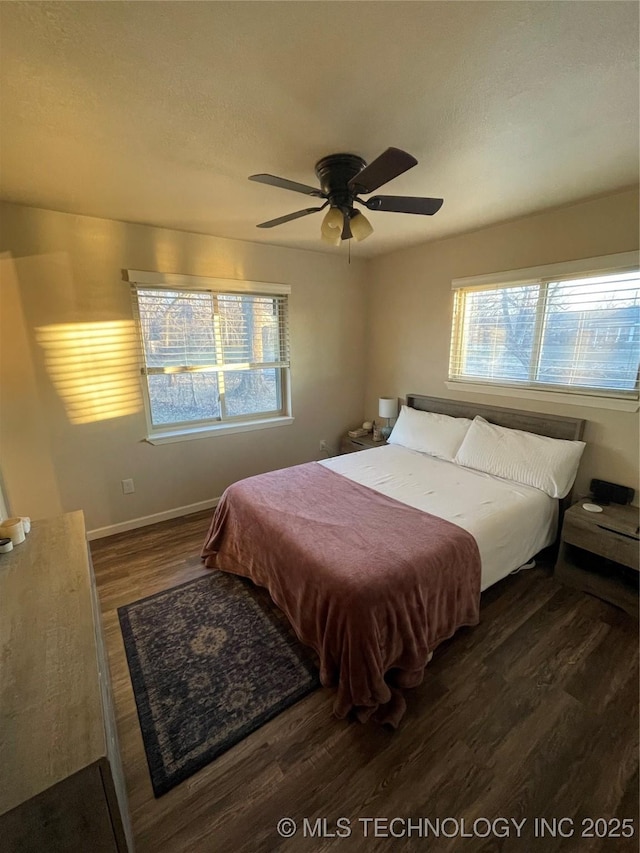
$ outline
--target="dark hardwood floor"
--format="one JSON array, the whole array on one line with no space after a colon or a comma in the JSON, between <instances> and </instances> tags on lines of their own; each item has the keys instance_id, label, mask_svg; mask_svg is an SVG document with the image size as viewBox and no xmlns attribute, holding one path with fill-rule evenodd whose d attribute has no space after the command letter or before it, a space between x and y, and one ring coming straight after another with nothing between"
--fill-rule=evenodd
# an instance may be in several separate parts
<instances>
[{"instance_id":1,"label":"dark hardwood floor","mask_svg":"<svg viewBox=\"0 0 640 853\"><path fill-rule=\"evenodd\" d=\"M351 850L375 851L404 850L470 853L548 851L638 851L638 622L602 601L558 585L547 568L536 568L505 579L483 595L480 626L462 631L437 650L422 685L408 694L408 712L397 732L333 718L331 691L321 689L302 700L163 797L153 797L118 620L117 607L206 573L198 556L211 515L205 512L91 543L109 653L120 742L138 853L302 851ZM298 832L290 839L280 838L275 825L285 816L298 821ZM316 837L303 837L303 818L328 820L315 826ZM615 819L632 819L634 836L625 839ZM396 818L404 822L374 824L361 818ZM592 837L582 837L594 818L605 818L593 827ZM553 821L562 818L562 834L552 835ZM440 838L425 833L437 829L440 820ZM487 822L496 821L486 838ZM549 823L543 838L542 818ZM521 826L519 838L512 818ZM418 821L428 817L432 827Z\"/></svg>"}]
</instances>

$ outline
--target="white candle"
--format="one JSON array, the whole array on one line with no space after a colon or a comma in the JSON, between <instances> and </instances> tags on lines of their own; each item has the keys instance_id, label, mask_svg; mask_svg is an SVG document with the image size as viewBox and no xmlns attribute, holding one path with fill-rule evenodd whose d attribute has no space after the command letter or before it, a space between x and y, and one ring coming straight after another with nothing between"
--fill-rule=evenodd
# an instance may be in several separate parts
<instances>
[{"instance_id":1,"label":"white candle","mask_svg":"<svg viewBox=\"0 0 640 853\"><path fill-rule=\"evenodd\" d=\"M0 537L5 537L10 538L14 546L25 541L25 535L23 522L21 518L9 518L0 522Z\"/></svg>"}]
</instances>

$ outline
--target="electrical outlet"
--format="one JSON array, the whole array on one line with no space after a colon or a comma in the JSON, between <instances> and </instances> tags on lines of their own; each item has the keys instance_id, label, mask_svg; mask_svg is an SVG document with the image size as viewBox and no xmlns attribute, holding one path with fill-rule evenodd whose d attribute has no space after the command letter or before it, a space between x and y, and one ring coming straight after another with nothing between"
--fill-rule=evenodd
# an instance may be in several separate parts
<instances>
[{"instance_id":1,"label":"electrical outlet","mask_svg":"<svg viewBox=\"0 0 640 853\"><path fill-rule=\"evenodd\" d=\"M134 483L133 479L123 479L121 482L123 494L132 494L135 490Z\"/></svg>"},{"instance_id":2,"label":"electrical outlet","mask_svg":"<svg viewBox=\"0 0 640 853\"><path fill-rule=\"evenodd\" d=\"M321 440L320 443L320 451L329 453L329 449L326 440Z\"/></svg>"}]
</instances>

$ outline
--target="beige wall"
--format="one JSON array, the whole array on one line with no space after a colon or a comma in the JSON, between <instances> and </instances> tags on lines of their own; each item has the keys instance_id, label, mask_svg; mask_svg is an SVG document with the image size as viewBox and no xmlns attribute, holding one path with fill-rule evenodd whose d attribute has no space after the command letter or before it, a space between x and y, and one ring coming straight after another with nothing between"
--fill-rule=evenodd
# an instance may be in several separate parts
<instances>
[{"instance_id":1,"label":"beige wall","mask_svg":"<svg viewBox=\"0 0 640 853\"><path fill-rule=\"evenodd\" d=\"M453 301L451 279L633 250L638 249L638 191L627 191L384 256L373 263L368 311L368 344L366 410L369 416L375 416L378 397L417 393L579 417L588 421L585 433L587 445L577 480L577 491L585 493L593 476L638 488L638 414L596 408L539 401L474 393L452 392L446 386Z\"/></svg>"},{"instance_id":2,"label":"beige wall","mask_svg":"<svg viewBox=\"0 0 640 853\"><path fill-rule=\"evenodd\" d=\"M36 518L62 512L52 458L48 427L42 416L39 391L29 344L30 335L25 320L15 266L10 258L5 254L0 257L0 467L3 474L3 489L8 504L22 514ZM4 500L0 511L7 512ZM9 485L12 499L9 503Z\"/></svg>"},{"instance_id":3,"label":"beige wall","mask_svg":"<svg viewBox=\"0 0 640 853\"><path fill-rule=\"evenodd\" d=\"M638 247L638 194L625 192L373 259L346 264L345 256L286 249L4 204L0 209L0 473L11 512L37 517L82 507L92 530L216 498L228 484L244 476L317 458L319 441L326 438L335 448L344 429L376 415L377 396L421 393L571 415L587 419L587 448L577 484L583 491L593 475L638 487L638 414L446 390L452 302L450 282L454 278L630 250ZM145 422L132 337L130 296L120 270L127 268L278 282L291 284L292 392L295 422L290 426L157 446L144 442ZM83 356L77 330L93 335L116 329L118 346L106 372L118 377L112 388L100 386L93 395L94 358ZM136 493L123 496L120 480L134 478ZM77 422L78 400L87 422ZM44 345L58 336L57 349Z\"/></svg>"},{"instance_id":4,"label":"beige wall","mask_svg":"<svg viewBox=\"0 0 640 853\"><path fill-rule=\"evenodd\" d=\"M0 209L1 218L0 469L11 513L37 517L82 508L91 530L218 497L229 483L249 475L318 458L321 438L336 447L343 429L360 421L364 402L365 263L337 255L280 248L6 204ZM124 268L275 282L290 284L293 425L156 446L144 442L145 422L133 343L129 287L120 278ZM107 358L108 372L118 378L112 388L103 383L92 393L100 368L92 347L87 348L79 332L118 341ZM123 496L120 480L134 478L136 493Z\"/></svg>"}]
</instances>

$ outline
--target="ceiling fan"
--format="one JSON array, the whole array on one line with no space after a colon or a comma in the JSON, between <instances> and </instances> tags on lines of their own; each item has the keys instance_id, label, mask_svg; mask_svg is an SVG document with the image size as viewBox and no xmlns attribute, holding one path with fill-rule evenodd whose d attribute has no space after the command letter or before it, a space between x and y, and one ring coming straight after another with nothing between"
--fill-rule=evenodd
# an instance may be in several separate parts
<instances>
[{"instance_id":1,"label":"ceiling fan","mask_svg":"<svg viewBox=\"0 0 640 853\"><path fill-rule=\"evenodd\" d=\"M368 165L365 160L355 154L341 153L329 155L316 162L315 171L320 183L320 189L269 174L258 174L250 176L250 180L324 199L325 203L317 207L310 207L258 224L258 228L270 228L323 210L329 205L321 226L321 235L323 240L333 245L339 245L342 240L355 239L360 242L373 232L373 228L362 212L354 207L355 202L371 210L427 215L434 215L441 207L444 199L417 197L378 195L363 200L359 194L369 194L417 164L417 159L401 149L390 147Z\"/></svg>"}]
</instances>

